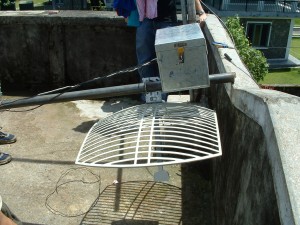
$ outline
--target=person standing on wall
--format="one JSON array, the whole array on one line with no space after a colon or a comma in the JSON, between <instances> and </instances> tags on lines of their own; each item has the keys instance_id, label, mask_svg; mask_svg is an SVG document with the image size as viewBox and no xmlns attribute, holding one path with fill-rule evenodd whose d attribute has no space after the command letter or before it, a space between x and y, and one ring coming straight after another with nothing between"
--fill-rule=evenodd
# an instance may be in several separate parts
<instances>
[{"instance_id":1,"label":"person standing on wall","mask_svg":"<svg viewBox=\"0 0 300 225\"><path fill-rule=\"evenodd\" d=\"M138 65L141 65L155 58L156 58L155 45L155 38L156 30L177 25L176 6L176 0L136 0L137 7L138 11L140 24L137 28L136 33L136 53L137 57ZM140 82L142 82L142 78L155 77L159 77L158 67L157 63L153 63L139 69ZM195 0L195 6L197 13L199 16L200 23L204 22L206 18L206 15L202 7L200 0ZM167 99L167 95L163 93L162 98L165 102ZM145 97L146 96L142 95L142 101L145 102Z\"/></svg>"}]
</instances>

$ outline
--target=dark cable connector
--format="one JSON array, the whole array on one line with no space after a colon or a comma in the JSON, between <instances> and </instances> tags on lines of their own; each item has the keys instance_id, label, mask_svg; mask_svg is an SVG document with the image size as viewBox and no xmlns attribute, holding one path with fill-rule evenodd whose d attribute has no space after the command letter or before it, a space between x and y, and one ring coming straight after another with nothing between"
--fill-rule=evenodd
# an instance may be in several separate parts
<instances>
[{"instance_id":1,"label":"dark cable connector","mask_svg":"<svg viewBox=\"0 0 300 225\"><path fill-rule=\"evenodd\" d=\"M247 72L245 71L234 63L233 61L232 63L232 58L226 53L224 53L225 59L227 60L240 70L248 76L256 83L258 83L256 81L251 74L252 73L249 74L248 70Z\"/></svg>"},{"instance_id":2,"label":"dark cable connector","mask_svg":"<svg viewBox=\"0 0 300 225\"><path fill-rule=\"evenodd\" d=\"M227 59L230 63L232 60L232 58L226 53L224 55L226 60Z\"/></svg>"}]
</instances>

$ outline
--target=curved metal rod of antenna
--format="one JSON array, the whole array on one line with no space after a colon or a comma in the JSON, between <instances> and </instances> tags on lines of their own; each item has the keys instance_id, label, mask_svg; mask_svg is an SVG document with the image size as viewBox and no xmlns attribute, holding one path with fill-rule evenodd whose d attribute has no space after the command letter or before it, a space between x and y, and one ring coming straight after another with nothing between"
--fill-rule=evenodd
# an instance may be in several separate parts
<instances>
[{"instance_id":1,"label":"curved metal rod of antenna","mask_svg":"<svg viewBox=\"0 0 300 225\"><path fill-rule=\"evenodd\" d=\"M123 96L143 93L148 92L161 91L162 89L161 82L145 82L147 83L142 83L110 87L79 91L60 93L61 94L38 95L32 97L13 100L5 100L0 102L0 110L30 106L40 105L71 101L79 100L96 99L111 97ZM225 73L223 74L215 74L209 75L210 82L213 84L220 83L228 83L226 82L234 83L235 73Z\"/></svg>"}]
</instances>

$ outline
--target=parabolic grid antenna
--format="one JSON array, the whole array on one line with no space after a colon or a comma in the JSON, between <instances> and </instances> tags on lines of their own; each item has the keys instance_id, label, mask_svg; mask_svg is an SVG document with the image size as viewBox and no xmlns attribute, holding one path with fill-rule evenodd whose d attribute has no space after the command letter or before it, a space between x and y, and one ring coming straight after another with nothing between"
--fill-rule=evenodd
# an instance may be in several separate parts
<instances>
[{"instance_id":1,"label":"parabolic grid antenna","mask_svg":"<svg viewBox=\"0 0 300 225\"><path fill-rule=\"evenodd\" d=\"M76 160L76 164L100 167L136 167L151 166L183 163L197 161L216 157L222 155L216 113L212 110L194 104L184 103L154 103L135 106L120 111L98 122L91 128L82 145Z\"/></svg>"}]
</instances>

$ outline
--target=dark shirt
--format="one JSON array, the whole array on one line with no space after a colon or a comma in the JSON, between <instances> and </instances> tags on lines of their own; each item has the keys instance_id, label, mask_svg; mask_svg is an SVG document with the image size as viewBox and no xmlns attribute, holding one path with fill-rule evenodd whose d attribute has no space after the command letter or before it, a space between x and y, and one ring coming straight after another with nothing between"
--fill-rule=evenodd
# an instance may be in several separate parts
<instances>
[{"instance_id":1,"label":"dark shirt","mask_svg":"<svg viewBox=\"0 0 300 225\"><path fill-rule=\"evenodd\" d=\"M155 19L158 21L166 21L177 22L176 11L176 1L174 0L158 0L157 5L158 17Z\"/></svg>"}]
</instances>

